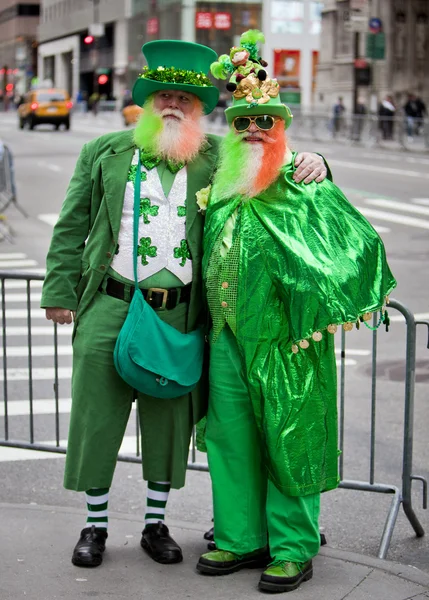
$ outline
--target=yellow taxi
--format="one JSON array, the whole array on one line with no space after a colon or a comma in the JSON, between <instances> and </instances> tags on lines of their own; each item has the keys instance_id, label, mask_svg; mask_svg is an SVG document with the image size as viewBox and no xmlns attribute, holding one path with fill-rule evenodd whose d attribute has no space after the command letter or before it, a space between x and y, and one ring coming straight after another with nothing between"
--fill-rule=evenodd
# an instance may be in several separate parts
<instances>
[{"instance_id":1,"label":"yellow taxi","mask_svg":"<svg viewBox=\"0 0 429 600\"><path fill-rule=\"evenodd\" d=\"M127 126L134 124L137 122L143 110L139 105L131 104L122 109L122 113L124 120L124 125Z\"/></svg>"},{"instance_id":2,"label":"yellow taxi","mask_svg":"<svg viewBox=\"0 0 429 600\"><path fill-rule=\"evenodd\" d=\"M67 130L70 128L70 114L73 104L67 92L61 89L49 88L51 89L43 89L31 90L25 95L24 100L18 108L19 128L22 129L27 125L32 131L36 125L43 124L53 124L57 130L63 124Z\"/></svg>"}]
</instances>

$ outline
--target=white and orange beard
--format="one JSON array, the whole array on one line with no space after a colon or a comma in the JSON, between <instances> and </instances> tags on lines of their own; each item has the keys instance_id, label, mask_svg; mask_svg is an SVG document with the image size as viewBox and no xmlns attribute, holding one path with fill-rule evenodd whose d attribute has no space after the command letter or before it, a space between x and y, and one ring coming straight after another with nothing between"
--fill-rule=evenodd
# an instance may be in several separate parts
<instances>
[{"instance_id":1,"label":"white and orange beard","mask_svg":"<svg viewBox=\"0 0 429 600\"><path fill-rule=\"evenodd\" d=\"M277 179L281 168L285 162L287 143L284 131L284 121L278 121L272 130L266 132L246 133L240 134L230 131L223 141L221 146L219 167L214 180L214 189L213 194L217 199L230 198L240 194L251 199L266 189ZM262 141L247 141L250 139L258 139Z\"/></svg>"},{"instance_id":2,"label":"white and orange beard","mask_svg":"<svg viewBox=\"0 0 429 600\"><path fill-rule=\"evenodd\" d=\"M158 112L153 106L153 102L149 102L142 108L144 109L135 129L134 138L138 146L152 152L160 157L178 162L190 162L198 153L205 140L205 136L202 126L201 119L203 111L201 103L196 101L193 111L187 117L178 109L165 109Z\"/></svg>"}]
</instances>

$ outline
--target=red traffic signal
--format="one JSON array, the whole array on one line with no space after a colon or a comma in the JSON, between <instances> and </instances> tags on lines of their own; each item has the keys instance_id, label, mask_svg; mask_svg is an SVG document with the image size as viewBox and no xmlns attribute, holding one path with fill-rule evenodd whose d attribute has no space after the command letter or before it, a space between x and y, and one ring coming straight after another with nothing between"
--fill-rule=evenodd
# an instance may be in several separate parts
<instances>
[{"instance_id":1,"label":"red traffic signal","mask_svg":"<svg viewBox=\"0 0 429 600\"><path fill-rule=\"evenodd\" d=\"M108 77L107 75L103 74L98 77L98 83L101 85L103 85L107 83L109 78Z\"/></svg>"},{"instance_id":2,"label":"red traffic signal","mask_svg":"<svg viewBox=\"0 0 429 600\"><path fill-rule=\"evenodd\" d=\"M88 45L93 43L94 39L94 37L90 35L87 35L84 39L84 43Z\"/></svg>"}]
</instances>

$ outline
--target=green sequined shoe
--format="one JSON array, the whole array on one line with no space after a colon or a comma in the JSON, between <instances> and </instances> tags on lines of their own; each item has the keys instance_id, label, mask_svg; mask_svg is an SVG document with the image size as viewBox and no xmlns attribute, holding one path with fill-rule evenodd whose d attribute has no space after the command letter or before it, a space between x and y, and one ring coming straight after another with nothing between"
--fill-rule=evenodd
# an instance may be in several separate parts
<instances>
[{"instance_id":1,"label":"green sequined shoe","mask_svg":"<svg viewBox=\"0 0 429 600\"><path fill-rule=\"evenodd\" d=\"M244 568L262 568L266 567L270 560L268 548L264 548L244 555L238 555L228 551L216 550L203 554L200 558L196 567L199 572L208 575L226 575L240 570Z\"/></svg>"},{"instance_id":2,"label":"green sequined shoe","mask_svg":"<svg viewBox=\"0 0 429 600\"><path fill-rule=\"evenodd\" d=\"M259 584L259 589L265 591L275 593L292 591L297 589L303 581L307 581L311 579L313 575L312 560L302 563L296 563L283 560L278 560L271 563L261 576Z\"/></svg>"}]
</instances>

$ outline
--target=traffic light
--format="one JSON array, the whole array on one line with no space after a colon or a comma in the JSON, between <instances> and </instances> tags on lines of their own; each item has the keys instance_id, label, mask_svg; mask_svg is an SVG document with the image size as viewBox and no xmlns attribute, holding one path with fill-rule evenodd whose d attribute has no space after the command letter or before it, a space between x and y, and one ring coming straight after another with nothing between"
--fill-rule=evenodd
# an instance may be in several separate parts
<instances>
[{"instance_id":1,"label":"traffic light","mask_svg":"<svg viewBox=\"0 0 429 600\"><path fill-rule=\"evenodd\" d=\"M84 43L88 45L92 44L94 41L94 37L90 35L87 35L84 39Z\"/></svg>"},{"instance_id":2,"label":"traffic light","mask_svg":"<svg viewBox=\"0 0 429 600\"><path fill-rule=\"evenodd\" d=\"M100 76L99 74L98 81L99 85L103 85L107 83L109 79L109 77L105 74L101 74Z\"/></svg>"}]
</instances>

